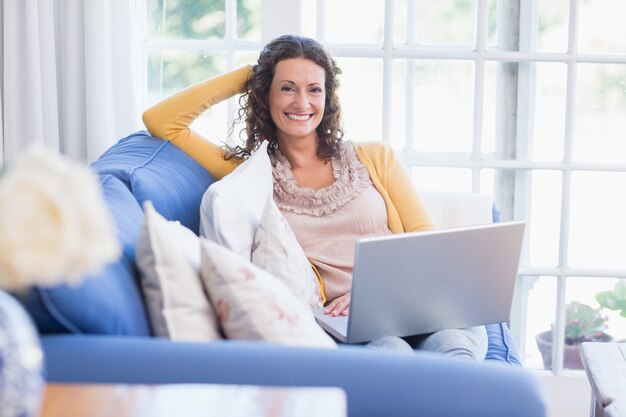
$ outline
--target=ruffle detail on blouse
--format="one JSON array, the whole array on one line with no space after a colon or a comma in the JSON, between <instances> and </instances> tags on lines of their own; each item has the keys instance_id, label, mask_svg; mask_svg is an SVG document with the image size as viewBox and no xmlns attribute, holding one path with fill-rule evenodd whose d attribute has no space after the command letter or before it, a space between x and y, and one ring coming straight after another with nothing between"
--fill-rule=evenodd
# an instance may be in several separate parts
<instances>
[{"instance_id":1,"label":"ruffle detail on blouse","mask_svg":"<svg viewBox=\"0 0 626 417\"><path fill-rule=\"evenodd\" d=\"M317 190L307 187L299 187L293 175L289 161L278 150L273 158L274 200L280 209L296 213L320 217L334 212L361 194L371 183L366 167L359 161L350 142L342 142L339 147L338 155L331 158L335 182L327 187Z\"/></svg>"}]
</instances>

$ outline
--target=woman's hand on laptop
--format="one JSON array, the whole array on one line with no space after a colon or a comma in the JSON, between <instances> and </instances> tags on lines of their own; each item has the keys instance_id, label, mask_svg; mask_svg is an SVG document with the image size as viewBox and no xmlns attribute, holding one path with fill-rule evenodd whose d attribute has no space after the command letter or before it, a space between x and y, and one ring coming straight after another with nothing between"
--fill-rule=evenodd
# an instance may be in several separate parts
<instances>
[{"instance_id":1,"label":"woman's hand on laptop","mask_svg":"<svg viewBox=\"0 0 626 417\"><path fill-rule=\"evenodd\" d=\"M329 303L324 310L325 314L328 314L333 316L337 316L341 315L346 316L349 314L349 310L351 295L350 291L345 294L336 298Z\"/></svg>"}]
</instances>

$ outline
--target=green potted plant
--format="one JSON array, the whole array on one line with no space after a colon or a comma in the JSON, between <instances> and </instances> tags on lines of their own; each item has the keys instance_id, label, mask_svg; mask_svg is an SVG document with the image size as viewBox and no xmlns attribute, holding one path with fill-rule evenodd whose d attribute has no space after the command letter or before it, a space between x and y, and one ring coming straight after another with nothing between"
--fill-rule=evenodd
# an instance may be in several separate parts
<instances>
[{"instance_id":1,"label":"green potted plant","mask_svg":"<svg viewBox=\"0 0 626 417\"><path fill-rule=\"evenodd\" d=\"M605 333L607 318L601 314L602 306L598 308L593 308L586 304L574 301L567 304L566 308L564 350L564 368L571 369L582 369L583 367L580 357L579 347L580 343L588 341L605 342L613 340L613 337ZM536 341L543 358L544 367L549 370L552 366L552 342L554 331L554 327L551 330L540 333L536 337Z\"/></svg>"},{"instance_id":2,"label":"green potted plant","mask_svg":"<svg viewBox=\"0 0 626 417\"><path fill-rule=\"evenodd\" d=\"M620 311L620 315L623 317L626 317L626 280L619 280L615 285L613 290L609 291L605 291L601 292L596 295L596 299L602 308L603 307L612 310Z\"/></svg>"}]
</instances>

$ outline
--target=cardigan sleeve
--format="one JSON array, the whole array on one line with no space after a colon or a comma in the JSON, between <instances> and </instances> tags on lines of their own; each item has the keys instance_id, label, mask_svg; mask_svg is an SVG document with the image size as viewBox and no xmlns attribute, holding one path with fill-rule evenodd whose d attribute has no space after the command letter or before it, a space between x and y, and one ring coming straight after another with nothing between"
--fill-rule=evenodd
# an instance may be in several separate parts
<instances>
[{"instance_id":1,"label":"cardigan sleeve","mask_svg":"<svg viewBox=\"0 0 626 417\"><path fill-rule=\"evenodd\" d=\"M241 161L236 159L224 160L225 150L189 128L190 124L205 111L214 105L244 91L244 86L248 75L252 67L248 65L231 72L212 78L191 86L170 97L158 103L143 113L143 119L144 123L151 134L170 141L182 150L210 172L216 179L220 179L232 171Z\"/></svg>"},{"instance_id":2,"label":"cardigan sleeve","mask_svg":"<svg viewBox=\"0 0 626 417\"><path fill-rule=\"evenodd\" d=\"M365 143L356 145L357 153L367 168L373 183L381 194L387 205L390 229L393 233L418 231L432 229L436 227L432 217L422 200L404 166L397 158L392 148L381 142Z\"/></svg>"},{"instance_id":3,"label":"cardigan sleeve","mask_svg":"<svg viewBox=\"0 0 626 417\"><path fill-rule=\"evenodd\" d=\"M399 214L405 232L419 231L432 229L436 228L433 218L418 193L412 180L408 174L405 167L396 157L394 151L390 147L386 146L386 158L387 176L386 187L390 198Z\"/></svg>"}]
</instances>

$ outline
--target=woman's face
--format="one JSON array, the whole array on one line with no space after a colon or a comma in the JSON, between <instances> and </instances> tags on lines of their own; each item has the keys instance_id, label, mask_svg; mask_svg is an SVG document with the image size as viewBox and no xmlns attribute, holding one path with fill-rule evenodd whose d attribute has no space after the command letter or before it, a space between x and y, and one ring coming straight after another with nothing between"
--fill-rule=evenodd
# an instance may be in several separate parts
<instances>
[{"instance_id":1,"label":"woman's face","mask_svg":"<svg viewBox=\"0 0 626 417\"><path fill-rule=\"evenodd\" d=\"M271 117L277 128L279 143L284 141L310 138L317 139L316 129L323 118L326 93L324 89L325 83L325 72L323 68L312 61L304 58L292 58L281 61L275 65L273 78L269 94L269 104Z\"/></svg>"}]
</instances>

